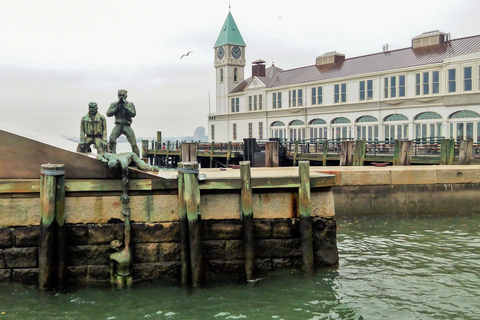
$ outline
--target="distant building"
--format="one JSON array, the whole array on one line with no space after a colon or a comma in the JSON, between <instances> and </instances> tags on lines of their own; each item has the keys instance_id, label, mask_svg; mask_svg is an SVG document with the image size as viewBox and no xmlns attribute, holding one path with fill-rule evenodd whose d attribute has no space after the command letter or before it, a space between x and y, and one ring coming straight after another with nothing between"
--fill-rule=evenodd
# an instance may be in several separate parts
<instances>
[{"instance_id":1,"label":"distant building","mask_svg":"<svg viewBox=\"0 0 480 320\"><path fill-rule=\"evenodd\" d=\"M205 133L205 127L201 126L199 127L197 127L194 132L194 137L192 138L196 141L207 141L208 139L208 138Z\"/></svg>"},{"instance_id":2,"label":"distant building","mask_svg":"<svg viewBox=\"0 0 480 320\"><path fill-rule=\"evenodd\" d=\"M286 140L315 139L360 139L375 140L412 139L422 137L444 137L458 139L472 138L476 142L480 142L480 35L457 39L450 39L449 34L437 31L424 33L412 39L411 47L390 51L384 46L383 52L351 58L334 51L312 59L312 65L286 70L273 65L267 68L263 59L252 62L252 76L244 80L246 46L230 11L214 46L215 54L214 66L216 71L216 112L209 115L209 141L240 141L244 138L266 139L276 137Z\"/></svg>"}]
</instances>

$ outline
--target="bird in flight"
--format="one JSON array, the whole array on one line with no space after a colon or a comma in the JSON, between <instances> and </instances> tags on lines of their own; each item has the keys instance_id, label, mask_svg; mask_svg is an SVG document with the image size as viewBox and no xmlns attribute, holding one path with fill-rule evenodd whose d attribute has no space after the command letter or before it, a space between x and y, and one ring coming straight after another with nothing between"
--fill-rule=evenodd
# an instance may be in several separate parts
<instances>
[{"instance_id":1,"label":"bird in flight","mask_svg":"<svg viewBox=\"0 0 480 320\"><path fill-rule=\"evenodd\" d=\"M188 55L194 51L190 51L188 52L187 53L182 55L180 59L181 59L185 56L190 56Z\"/></svg>"}]
</instances>

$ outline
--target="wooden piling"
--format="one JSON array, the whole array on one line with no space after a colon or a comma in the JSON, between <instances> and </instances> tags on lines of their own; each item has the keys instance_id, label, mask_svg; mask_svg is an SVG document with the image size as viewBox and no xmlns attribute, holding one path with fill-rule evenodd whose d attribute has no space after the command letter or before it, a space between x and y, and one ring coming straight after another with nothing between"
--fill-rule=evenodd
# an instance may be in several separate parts
<instances>
[{"instance_id":1,"label":"wooden piling","mask_svg":"<svg viewBox=\"0 0 480 320\"><path fill-rule=\"evenodd\" d=\"M468 139L470 140L461 140L460 143L458 159L458 164L461 165L469 165L472 156L473 150L473 140Z\"/></svg>"},{"instance_id":2,"label":"wooden piling","mask_svg":"<svg viewBox=\"0 0 480 320\"><path fill-rule=\"evenodd\" d=\"M443 139L442 138L441 143L440 166L441 165L449 165L453 164L455 146L455 142L454 139Z\"/></svg>"},{"instance_id":3,"label":"wooden piling","mask_svg":"<svg viewBox=\"0 0 480 320\"><path fill-rule=\"evenodd\" d=\"M178 191L179 213L180 235L180 249L181 271L181 281L184 286L191 284L191 273L189 235L188 228L188 222L186 205L185 200L184 173L184 169L183 162L178 163Z\"/></svg>"},{"instance_id":4,"label":"wooden piling","mask_svg":"<svg viewBox=\"0 0 480 320\"><path fill-rule=\"evenodd\" d=\"M400 140L396 139L398 140L394 140L394 150L392 162L392 165L397 166L399 161L400 147Z\"/></svg>"},{"instance_id":5,"label":"wooden piling","mask_svg":"<svg viewBox=\"0 0 480 320\"><path fill-rule=\"evenodd\" d=\"M41 218L40 225L39 260L39 285L41 289L52 288L56 286L63 287L64 285L66 267L65 260L65 231L64 227L65 217L65 213L64 209L65 203L65 185L64 180L65 170L63 164L45 164L41 166L40 189L40 214Z\"/></svg>"},{"instance_id":6,"label":"wooden piling","mask_svg":"<svg viewBox=\"0 0 480 320\"><path fill-rule=\"evenodd\" d=\"M182 150L181 156L182 160L182 162L196 162L197 160L197 144L194 142L188 143L190 142L183 142L181 146Z\"/></svg>"},{"instance_id":7,"label":"wooden piling","mask_svg":"<svg viewBox=\"0 0 480 320\"><path fill-rule=\"evenodd\" d=\"M352 166L353 164L354 150L354 145L355 145L353 141L342 141L342 151L340 157L340 166Z\"/></svg>"},{"instance_id":8,"label":"wooden piling","mask_svg":"<svg viewBox=\"0 0 480 320\"><path fill-rule=\"evenodd\" d=\"M245 268L247 281L251 281L255 279L255 260L254 237L253 203L252 202L251 174L250 167L250 161L240 161L240 174L242 183L241 196L241 210L243 225L245 256Z\"/></svg>"},{"instance_id":9,"label":"wooden piling","mask_svg":"<svg viewBox=\"0 0 480 320\"><path fill-rule=\"evenodd\" d=\"M323 166L327 166L327 162L328 150L329 144L328 140L324 140L323 145Z\"/></svg>"},{"instance_id":10,"label":"wooden piling","mask_svg":"<svg viewBox=\"0 0 480 320\"><path fill-rule=\"evenodd\" d=\"M147 158L148 156L148 140L142 140L142 158Z\"/></svg>"},{"instance_id":11,"label":"wooden piling","mask_svg":"<svg viewBox=\"0 0 480 320\"><path fill-rule=\"evenodd\" d=\"M311 213L310 192L310 174L309 161L299 161L299 173L300 179L299 198L300 232L302 265L302 269L304 272L311 273L314 271L313 245Z\"/></svg>"},{"instance_id":12,"label":"wooden piling","mask_svg":"<svg viewBox=\"0 0 480 320\"><path fill-rule=\"evenodd\" d=\"M269 141L265 142L265 167L279 167L279 142L277 141Z\"/></svg>"},{"instance_id":13,"label":"wooden piling","mask_svg":"<svg viewBox=\"0 0 480 320\"><path fill-rule=\"evenodd\" d=\"M188 223L189 240L192 283L192 287L199 287L203 286L204 280L203 256L202 251L201 219L199 210L200 200L200 193L198 181L198 162L187 162L183 163L184 177L184 187L185 201Z\"/></svg>"},{"instance_id":14,"label":"wooden piling","mask_svg":"<svg viewBox=\"0 0 480 320\"><path fill-rule=\"evenodd\" d=\"M366 151L366 140L357 140L355 143L353 159L353 166L363 166L364 164L365 157Z\"/></svg>"},{"instance_id":15,"label":"wooden piling","mask_svg":"<svg viewBox=\"0 0 480 320\"><path fill-rule=\"evenodd\" d=\"M297 166L297 159L299 148L299 142L297 139L295 142L294 149L293 162L293 166Z\"/></svg>"},{"instance_id":16,"label":"wooden piling","mask_svg":"<svg viewBox=\"0 0 480 320\"><path fill-rule=\"evenodd\" d=\"M229 164L231 157L232 147L232 143L230 140L228 143L226 159L226 165L228 168Z\"/></svg>"},{"instance_id":17,"label":"wooden piling","mask_svg":"<svg viewBox=\"0 0 480 320\"><path fill-rule=\"evenodd\" d=\"M401 166L407 166L411 164L411 158L413 141L409 140L400 140L400 145L398 159L398 165Z\"/></svg>"}]
</instances>

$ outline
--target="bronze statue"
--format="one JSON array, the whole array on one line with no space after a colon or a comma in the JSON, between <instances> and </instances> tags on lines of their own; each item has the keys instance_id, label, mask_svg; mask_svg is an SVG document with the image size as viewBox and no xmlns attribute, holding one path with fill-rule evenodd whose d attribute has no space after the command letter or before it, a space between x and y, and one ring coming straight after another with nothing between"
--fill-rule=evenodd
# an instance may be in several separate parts
<instances>
[{"instance_id":1,"label":"bronze statue","mask_svg":"<svg viewBox=\"0 0 480 320\"><path fill-rule=\"evenodd\" d=\"M133 129L131 128L132 118L136 116L136 112L135 107L133 103L127 101L127 91L122 89L118 91L118 96L119 100L112 103L106 113L107 116L110 117L115 116L115 126L112 131L109 138L109 151L112 153L116 153L116 139L123 133L132 147L132 151L136 153L140 158L140 151L136 143L136 138Z\"/></svg>"},{"instance_id":2,"label":"bronze statue","mask_svg":"<svg viewBox=\"0 0 480 320\"><path fill-rule=\"evenodd\" d=\"M117 251L110 255L110 275L111 283L116 286L122 288L126 286L129 287L133 284L133 278L131 274L132 265L132 261L131 252L129 246L129 240L125 239L125 244L123 248L121 248L123 243L119 240L113 240L110 245L113 250ZM127 222L125 222L125 228L127 228Z\"/></svg>"},{"instance_id":3,"label":"bronze statue","mask_svg":"<svg viewBox=\"0 0 480 320\"><path fill-rule=\"evenodd\" d=\"M107 152L107 129L105 117L98 112L98 105L94 102L90 102L88 106L89 106L89 112L81 119L80 130L80 142L77 147L77 152L85 153L91 150L89 146L93 144L97 147L98 154L102 154Z\"/></svg>"},{"instance_id":4,"label":"bronze statue","mask_svg":"<svg viewBox=\"0 0 480 320\"><path fill-rule=\"evenodd\" d=\"M111 283L119 287L130 287L133 282L133 278L131 274L132 266L132 259L130 246L131 238L131 232L130 213L128 189L129 177L129 165L133 164L138 168L145 171L159 171L158 167L148 165L143 161L133 152L119 154L107 153L100 154L96 157L111 169L121 168L122 173L122 194L120 198L121 202L121 212L124 217L124 222L125 226L124 233L124 248L120 240L115 240L111 242L111 248L117 252L110 254L110 273Z\"/></svg>"}]
</instances>

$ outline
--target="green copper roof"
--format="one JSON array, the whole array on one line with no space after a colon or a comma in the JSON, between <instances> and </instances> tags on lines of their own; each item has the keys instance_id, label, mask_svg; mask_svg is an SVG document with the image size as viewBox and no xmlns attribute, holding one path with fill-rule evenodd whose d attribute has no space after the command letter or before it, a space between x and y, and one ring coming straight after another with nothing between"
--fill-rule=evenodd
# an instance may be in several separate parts
<instances>
[{"instance_id":1,"label":"green copper roof","mask_svg":"<svg viewBox=\"0 0 480 320\"><path fill-rule=\"evenodd\" d=\"M227 44L235 45L246 46L234 20L230 12L229 12L220 33L214 46L216 47Z\"/></svg>"}]
</instances>

